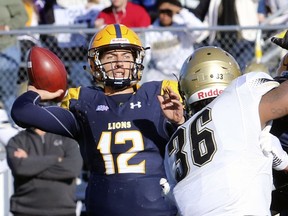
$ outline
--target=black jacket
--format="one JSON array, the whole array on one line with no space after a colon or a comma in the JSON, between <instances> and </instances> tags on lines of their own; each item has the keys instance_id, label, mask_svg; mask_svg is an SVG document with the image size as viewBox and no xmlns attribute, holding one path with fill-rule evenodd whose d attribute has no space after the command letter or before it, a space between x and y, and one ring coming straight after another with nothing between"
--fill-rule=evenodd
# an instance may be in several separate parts
<instances>
[{"instance_id":1,"label":"black jacket","mask_svg":"<svg viewBox=\"0 0 288 216\"><path fill-rule=\"evenodd\" d=\"M42 137L34 132L32 129L27 129L12 137L8 143L7 147L7 156L8 164L11 169L14 179L14 193L10 200L10 212L15 213L29 215L39 215L60 216L75 213L76 206L75 199L75 191L76 189L75 178L79 176L82 168L82 160L77 142L69 138L63 136L47 133ZM17 148L21 148L28 154L28 158L20 158L14 157L14 152ZM62 162L57 161L59 157L63 158Z\"/></svg>"}]
</instances>

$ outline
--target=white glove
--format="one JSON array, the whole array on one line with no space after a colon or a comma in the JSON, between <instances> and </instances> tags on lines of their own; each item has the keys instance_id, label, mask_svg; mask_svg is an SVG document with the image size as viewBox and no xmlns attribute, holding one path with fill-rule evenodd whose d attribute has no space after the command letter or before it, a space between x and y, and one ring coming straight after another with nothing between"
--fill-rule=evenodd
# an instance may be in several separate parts
<instances>
[{"instance_id":1,"label":"white glove","mask_svg":"<svg viewBox=\"0 0 288 216\"><path fill-rule=\"evenodd\" d=\"M273 157L273 162L272 167L276 170L278 171L283 170L288 166L288 157L287 153L283 150L280 142L278 138L266 131L264 131L261 133L260 140L260 146L264 155L267 157Z\"/></svg>"},{"instance_id":2,"label":"white glove","mask_svg":"<svg viewBox=\"0 0 288 216\"><path fill-rule=\"evenodd\" d=\"M278 171L283 170L288 166L288 156L286 152L287 151L284 151L279 140L275 137L278 141L279 142L274 142L272 148L272 152L271 152L273 156L273 168Z\"/></svg>"},{"instance_id":3,"label":"white glove","mask_svg":"<svg viewBox=\"0 0 288 216\"><path fill-rule=\"evenodd\" d=\"M170 186L167 180L168 179L162 178L161 177L159 184L160 182L160 184L162 188L163 194L166 195L170 192Z\"/></svg>"}]
</instances>

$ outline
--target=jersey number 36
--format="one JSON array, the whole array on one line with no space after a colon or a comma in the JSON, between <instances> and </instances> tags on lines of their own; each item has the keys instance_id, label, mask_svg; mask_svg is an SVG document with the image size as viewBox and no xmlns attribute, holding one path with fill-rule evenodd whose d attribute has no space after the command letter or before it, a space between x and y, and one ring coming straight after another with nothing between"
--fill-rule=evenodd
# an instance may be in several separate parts
<instances>
[{"instance_id":1,"label":"jersey number 36","mask_svg":"<svg viewBox=\"0 0 288 216\"><path fill-rule=\"evenodd\" d=\"M177 182L181 181L183 179L187 176L191 169L192 165L199 167L203 166L211 161L217 150L214 134L213 130L206 127L208 123L212 121L211 113L211 109L208 108L203 111L186 127L179 127L170 140L168 144L169 160L173 157L173 162L175 166L174 171L175 171L174 175Z\"/></svg>"}]
</instances>

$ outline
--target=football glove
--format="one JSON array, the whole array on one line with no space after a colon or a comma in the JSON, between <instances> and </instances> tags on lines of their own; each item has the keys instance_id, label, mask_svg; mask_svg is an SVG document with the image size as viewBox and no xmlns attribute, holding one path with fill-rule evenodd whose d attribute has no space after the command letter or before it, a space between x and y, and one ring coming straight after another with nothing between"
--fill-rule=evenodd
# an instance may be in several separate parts
<instances>
[{"instance_id":1,"label":"football glove","mask_svg":"<svg viewBox=\"0 0 288 216\"><path fill-rule=\"evenodd\" d=\"M283 37L281 33L280 36L280 37L273 36L271 39L272 42L277 45L283 48L284 49L288 50L288 30L287 30L284 35Z\"/></svg>"},{"instance_id":2,"label":"football glove","mask_svg":"<svg viewBox=\"0 0 288 216\"><path fill-rule=\"evenodd\" d=\"M168 179L162 178L161 177L159 184L160 182L160 184L162 188L163 195L167 195L170 191L170 186L167 180Z\"/></svg>"},{"instance_id":3,"label":"football glove","mask_svg":"<svg viewBox=\"0 0 288 216\"><path fill-rule=\"evenodd\" d=\"M273 169L278 170L276 171L284 170L288 165L288 157L287 153L283 150L281 145L279 139L266 131L263 131L260 137L260 147L263 153L266 157L272 157L273 159L273 163L272 165Z\"/></svg>"}]
</instances>

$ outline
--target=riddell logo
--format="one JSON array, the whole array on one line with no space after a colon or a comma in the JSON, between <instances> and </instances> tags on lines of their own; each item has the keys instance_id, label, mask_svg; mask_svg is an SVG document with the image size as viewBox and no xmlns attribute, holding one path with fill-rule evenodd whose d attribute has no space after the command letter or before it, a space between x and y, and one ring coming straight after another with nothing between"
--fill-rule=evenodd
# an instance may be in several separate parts
<instances>
[{"instance_id":1,"label":"riddell logo","mask_svg":"<svg viewBox=\"0 0 288 216\"><path fill-rule=\"evenodd\" d=\"M201 99L199 100L212 97L216 97L220 95L223 91L223 89L209 89L211 90L206 91L208 90L204 91L201 91L197 93L198 99Z\"/></svg>"},{"instance_id":2,"label":"riddell logo","mask_svg":"<svg viewBox=\"0 0 288 216\"><path fill-rule=\"evenodd\" d=\"M129 43L129 40L125 38L115 38L110 41L111 44L118 43Z\"/></svg>"}]
</instances>

